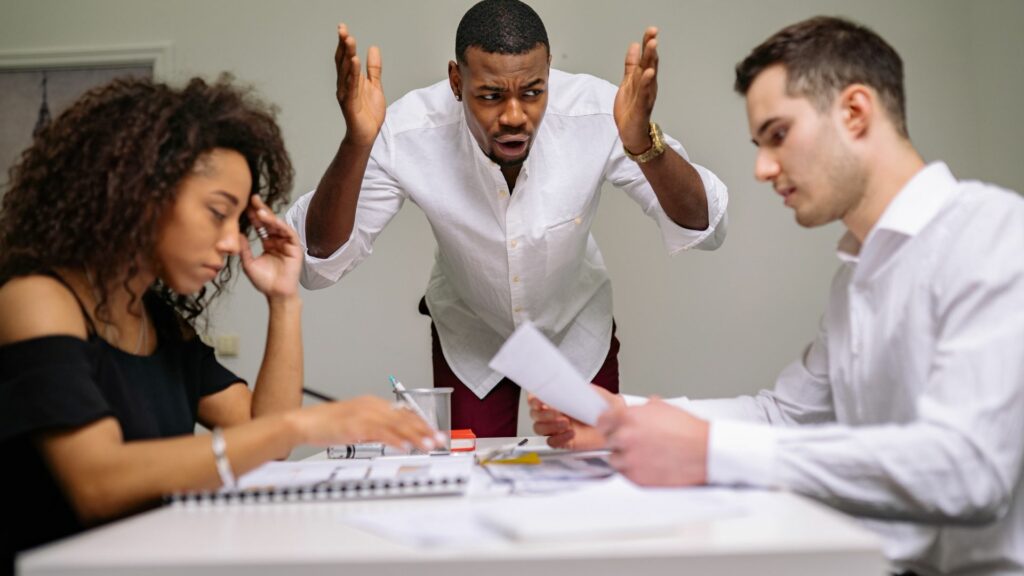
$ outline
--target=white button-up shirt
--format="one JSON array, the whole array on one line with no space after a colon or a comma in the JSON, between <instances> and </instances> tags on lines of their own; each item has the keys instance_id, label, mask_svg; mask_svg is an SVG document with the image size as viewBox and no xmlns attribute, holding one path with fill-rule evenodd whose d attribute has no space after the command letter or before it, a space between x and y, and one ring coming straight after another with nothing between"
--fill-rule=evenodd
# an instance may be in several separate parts
<instances>
[{"instance_id":1,"label":"white button-up shirt","mask_svg":"<svg viewBox=\"0 0 1024 576\"><path fill-rule=\"evenodd\" d=\"M462 105L454 99L447 80L409 93L388 108L385 122L373 148L360 193L352 237L325 260L306 254L301 284L310 289L332 285L370 254L373 241L408 199L424 210L439 247L425 296L446 358L454 373L481 398L503 378L486 365L519 323L531 319L587 379L595 376L608 354L612 327L612 290L602 256L590 232L604 181L623 189L659 225L665 245L672 254L690 248L714 249L725 237L727 189L713 173L695 164L706 191L710 226L701 232L677 226L665 213L637 164L625 157L612 114L616 86L594 77L550 70L547 111L513 189L509 190L498 165L485 156L468 130ZM305 220L313 191L296 200L286 217L306 246ZM686 158L686 153L678 142L666 136L668 144Z\"/></svg>"},{"instance_id":2,"label":"white button-up shirt","mask_svg":"<svg viewBox=\"0 0 1024 576\"><path fill-rule=\"evenodd\" d=\"M976 182L958 182L942 162L921 170L895 198L861 246L849 233L839 243L841 266L834 279L820 333L801 359L783 370L773 390L733 400L678 400L674 403L712 420L707 473L710 482L780 487L809 495L856 515L883 537L886 554L902 569L925 574L1024 574L1024 235L1024 201L1017 194Z\"/></svg>"}]
</instances>

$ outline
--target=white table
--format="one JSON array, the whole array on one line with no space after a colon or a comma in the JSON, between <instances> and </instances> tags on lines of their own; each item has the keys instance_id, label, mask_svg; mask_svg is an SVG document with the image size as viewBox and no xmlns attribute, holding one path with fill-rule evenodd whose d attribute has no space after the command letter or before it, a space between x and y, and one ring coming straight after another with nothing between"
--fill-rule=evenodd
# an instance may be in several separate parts
<instances>
[{"instance_id":1,"label":"white table","mask_svg":"<svg viewBox=\"0 0 1024 576\"><path fill-rule=\"evenodd\" d=\"M627 539L548 543L499 542L477 549L424 549L403 545L344 524L346 516L362 513L382 513L414 507L445 507L456 497L206 507L163 507L27 552L18 558L18 573L28 576L83 575L236 575L240 576L337 574L423 576L538 575L555 573L599 575L644 574L690 574L883 575L887 567L874 536L846 517L806 499L785 492L735 491L736 501L749 511L745 515L691 524L663 536ZM477 496L470 499L485 504L487 497Z\"/></svg>"}]
</instances>

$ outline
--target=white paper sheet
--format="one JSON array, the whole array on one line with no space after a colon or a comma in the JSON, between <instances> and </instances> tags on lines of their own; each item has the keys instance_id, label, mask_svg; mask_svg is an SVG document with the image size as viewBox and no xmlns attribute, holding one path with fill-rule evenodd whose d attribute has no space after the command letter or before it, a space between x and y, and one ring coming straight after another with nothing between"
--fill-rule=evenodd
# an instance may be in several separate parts
<instances>
[{"instance_id":1,"label":"white paper sheet","mask_svg":"<svg viewBox=\"0 0 1024 576\"><path fill-rule=\"evenodd\" d=\"M271 461L239 477L238 488L246 489L277 487L277 488L307 486L322 482L351 480L365 477L372 462L368 460L332 460L328 461Z\"/></svg>"},{"instance_id":2,"label":"white paper sheet","mask_svg":"<svg viewBox=\"0 0 1024 576\"><path fill-rule=\"evenodd\" d=\"M400 509L387 512L361 513L345 517L344 522L407 545L438 550L471 549L477 550L521 541L548 542L601 539L664 537L689 524L739 516L746 513L745 507L734 503L734 493L713 488L683 488L661 489L640 488L619 475L609 479L597 481L575 491L541 496L523 496L445 501L442 505Z\"/></svg>"},{"instance_id":3,"label":"white paper sheet","mask_svg":"<svg viewBox=\"0 0 1024 576\"><path fill-rule=\"evenodd\" d=\"M609 451L559 452L540 453L540 464L491 464L486 466L489 478L494 482L508 486L515 495L535 494L545 494L575 490L611 476L616 473L607 461Z\"/></svg>"},{"instance_id":4,"label":"white paper sheet","mask_svg":"<svg viewBox=\"0 0 1024 576\"><path fill-rule=\"evenodd\" d=\"M268 462L238 478L239 488L248 489L263 487L296 487L313 485L322 482L341 481L368 478L377 479L469 477L473 466L473 456L464 454L434 456L424 455L381 457L373 459L347 459Z\"/></svg>"},{"instance_id":5,"label":"white paper sheet","mask_svg":"<svg viewBox=\"0 0 1024 576\"><path fill-rule=\"evenodd\" d=\"M478 520L474 506L466 501L461 501L441 507L437 507L358 514L344 518L346 524L372 532L387 539L411 546L435 549L479 549L506 541L505 537L492 530Z\"/></svg>"},{"instance_id":6,"label":"white paper sheet","mask_svg":"<svg viewBox=\"0 0 1024 576\"><path fill-rule=\"evenodd\" d=\"M699 488L665 489L641 489L619 475L570 493L524 498L506 498L478 510L477 518L486 525L514 540L525 541L543 541L656 536L668 534L686 524L740 515L744 514L744 509L731 503L715 489Z\"/></svg>"},{"instance_id":7,"label":"white paper sheet","mask_svg":"<svg viewBox=\"0 0 1024 576\"><path fill-rule=\"evenodd\" d=\"M554 408L588 425L594 425L601 413L608 409L608 404L576 370L560 351L529 322L524 322L508 339L489 364L492 369L504 375Z\"/></svg>"}]
</instances>

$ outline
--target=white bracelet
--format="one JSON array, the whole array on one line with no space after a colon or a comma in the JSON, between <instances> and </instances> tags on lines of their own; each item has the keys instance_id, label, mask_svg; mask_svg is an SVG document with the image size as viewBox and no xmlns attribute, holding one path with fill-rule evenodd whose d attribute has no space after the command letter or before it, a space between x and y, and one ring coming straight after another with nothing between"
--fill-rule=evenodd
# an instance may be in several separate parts
<instances>
[{"instance_id":1,"label":"white bracelet","mask_svg":"<svg viewBox=\"0 0 1024 576\"><path fill-rule=\"evenodd\" d=\"M215 457L216 467L223 486L229 488L234 488L236 484L236 480L231 468L230 462L226 453L226 442L221 428L215 427L212 432L212 449Z\"/></svg>"}]
</instances>

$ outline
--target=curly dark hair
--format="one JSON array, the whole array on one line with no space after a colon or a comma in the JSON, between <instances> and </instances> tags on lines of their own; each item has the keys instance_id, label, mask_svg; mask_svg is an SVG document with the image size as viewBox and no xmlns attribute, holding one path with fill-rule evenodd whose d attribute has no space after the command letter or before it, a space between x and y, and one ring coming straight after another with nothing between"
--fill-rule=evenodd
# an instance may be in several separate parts
<instances>
[{"instance_id":1,"label":"curly dark hair","mask_svg":"<svg viewBox=\"0 0 1024 576\"><path fill-rule=\"evenodd\" d=\"M294 172L275 119L276 109L253 96L251 89L234 86L228 74L211 83L195 77L180 89L147 79L122 78L87 92L39 134L9 171L9 182L0 211L0 286L11 278L61 268L88 271L100 280L96 315L105 316L108 282L120 280L129 291L128 280L139 272L138 256L153 257L161 216L173 206L180 182L192 171L198 159L215 148L233 149L245 157L252 175L252 194L259 194L274 211L287 202ZM159 281L152 289L191 324L231 279L234 257L214 281L212 295L205 288L195 295L176 294ZM251 225L243 215L240 231L248 235Z\"/></svg>"},{"instance_id":2,"label":"curly dark hair","mask_svg":"<svg viewBox=\"0 0 1024 576\"><path fill-rule=\"evenodd\" d=\"M465 13L458 26L456 34L456 58L459 63L465 63L465 51L472 46L478 47L487 53L517 55L527 53L540 44L550 51L550 47L545 27L537 13L529 6L517 0L482 0L473 6Z\"/></svg>"}]
</instances>

